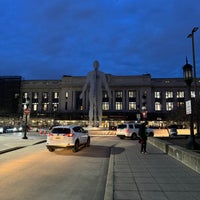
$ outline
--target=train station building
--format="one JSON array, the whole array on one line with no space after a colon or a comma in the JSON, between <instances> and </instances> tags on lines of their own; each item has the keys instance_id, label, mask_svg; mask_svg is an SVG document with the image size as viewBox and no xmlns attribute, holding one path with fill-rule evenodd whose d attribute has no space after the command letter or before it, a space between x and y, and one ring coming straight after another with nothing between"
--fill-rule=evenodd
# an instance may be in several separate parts
<instances>
[{"instance_id":1,"label":"train station building","mask_svg":"<svg viewBox=\"0 0 200 200\"><path fill-rule=\"evenodd\" d=\"M152 78L150 74L146 74L137 76L132 75L126 76L117 76L109 74L106 74L106 78L111 91L111 97L109 97L105 89L103 87L102 102L102 107L103 115L102 122L103 126L110 126L116 121L132 121L146 119L150 121L155 121L159 122L165 120L169 114L177 110L185 109L185 102L188 97L188 89L183 79L184 78ZM27 103L31 111L30 118L37 120L44 118L55 120L64 120L71 121L76 120L81 121L87 124L89 108L88 90L82 99L79 98L84 84L86 80L86 76L71 76L65 75L59 80L24 80L20 77L0 77L1 85L0 105L0 112L1 116L12 114L23 115L23 110L27 107ZM192 97L195 97L195 93L192 88L191 93ZM196 86L199 88L199 79Z\"/></svg>"}]
</instances>

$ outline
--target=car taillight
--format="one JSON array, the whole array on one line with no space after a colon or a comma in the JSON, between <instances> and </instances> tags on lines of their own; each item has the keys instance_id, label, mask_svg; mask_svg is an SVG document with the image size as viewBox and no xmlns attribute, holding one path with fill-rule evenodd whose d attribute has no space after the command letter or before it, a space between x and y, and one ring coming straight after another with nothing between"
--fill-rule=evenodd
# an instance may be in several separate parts
<instances>
[{"instance_id":1,"label":"car taillight","mask_svg":"<svg viewBox=\"0 0 200 200\"><path fill-rule=\"evenodd\" d=\"M64 134L64 136L69 137L73 137L74 134L72 133L66 133L68 134Z\"/></svg>"},{"instance_id":2,"label":"car taillight","mask_svg":"<svg viewBox=\"0 0 200 200\"><path fill-rule=\"evenodd\" d=\"M126 129L126 133L129 133L129 129Z\"/></svg>"}]
</instances>

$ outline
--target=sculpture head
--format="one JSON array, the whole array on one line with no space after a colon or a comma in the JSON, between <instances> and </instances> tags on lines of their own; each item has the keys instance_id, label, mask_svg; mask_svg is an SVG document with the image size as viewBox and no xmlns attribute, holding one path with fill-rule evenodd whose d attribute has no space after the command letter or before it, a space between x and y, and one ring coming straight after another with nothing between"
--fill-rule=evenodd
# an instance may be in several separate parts
<instances>
[{"instance_id":1,"label":"sculpture head","mask_svg":"<svg viewBox=\"0 0 200 200\"><path fill-rule=\"evenodd\" d=\"M99 63L96 59L93 63L94 70L98 70L99 66Z\"/></svg>"}]
</instances>

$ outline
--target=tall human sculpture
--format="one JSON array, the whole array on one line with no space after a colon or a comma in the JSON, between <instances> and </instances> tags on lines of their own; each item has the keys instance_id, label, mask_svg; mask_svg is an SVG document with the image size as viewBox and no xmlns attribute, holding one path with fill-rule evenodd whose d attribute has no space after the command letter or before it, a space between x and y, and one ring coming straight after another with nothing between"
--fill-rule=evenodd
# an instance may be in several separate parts
<instances>
[{"instance_id":1,"label":"tall human sculpture","mask_svg":"<svg viewBox=\"0 0 200 200\"><path fill-rule=\"evenodd\" d=\"M85 85L84 86L80 95L80 99L82 99L86 90L88 87L90 88L89 93L89 126L97 126L97 121L99 121L99 126L103 125L102 124L102 87L104 86L108 94L108 97L111 97L110 89L106 80L106 77L104 73L98 70L99 66L99 62L98 61L94 61L93 64L94 70L88 73Z\"/></svg>"}]
</instances>

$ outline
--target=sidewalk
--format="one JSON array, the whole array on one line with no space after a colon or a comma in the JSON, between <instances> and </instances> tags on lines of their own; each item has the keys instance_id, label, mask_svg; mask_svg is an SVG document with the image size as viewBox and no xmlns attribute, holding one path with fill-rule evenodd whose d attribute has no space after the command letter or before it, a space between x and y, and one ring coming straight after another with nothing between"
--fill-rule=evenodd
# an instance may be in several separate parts
<instances>
[{"instance_id":1,"label":"sidewalk","mask_svg":"<svg viewBox=\"0 0 200 200\"><path fill-rule=\"evenodd\" d=\"M27 135L28 139L22 139L22 138L24 135L24 133L19 132L17 133L12 133L0 134L0 154L4 153L18 149L33 145L47 141L46 140L46 135L40 135L36 132L28 132Z\"/></svg>"},{"instance_id":2,"label":"sidewalk","mask_svg":"<svg viewBox=\"0 0 200 200\"><path fill-rule=\"evenodd\" d=\"M148 154L141 154L139 150L140 148L138 141L133 141L123 140L117 145L111 149L111 154L109 166L109 170L106 188L105 196L104 200L112 200L110 199L119 200L200 200L200 175L194 171L184 165L180 162L174 159L161 151L155 147L149 144L147 145Z\"/></svg>"}]
</instances>

